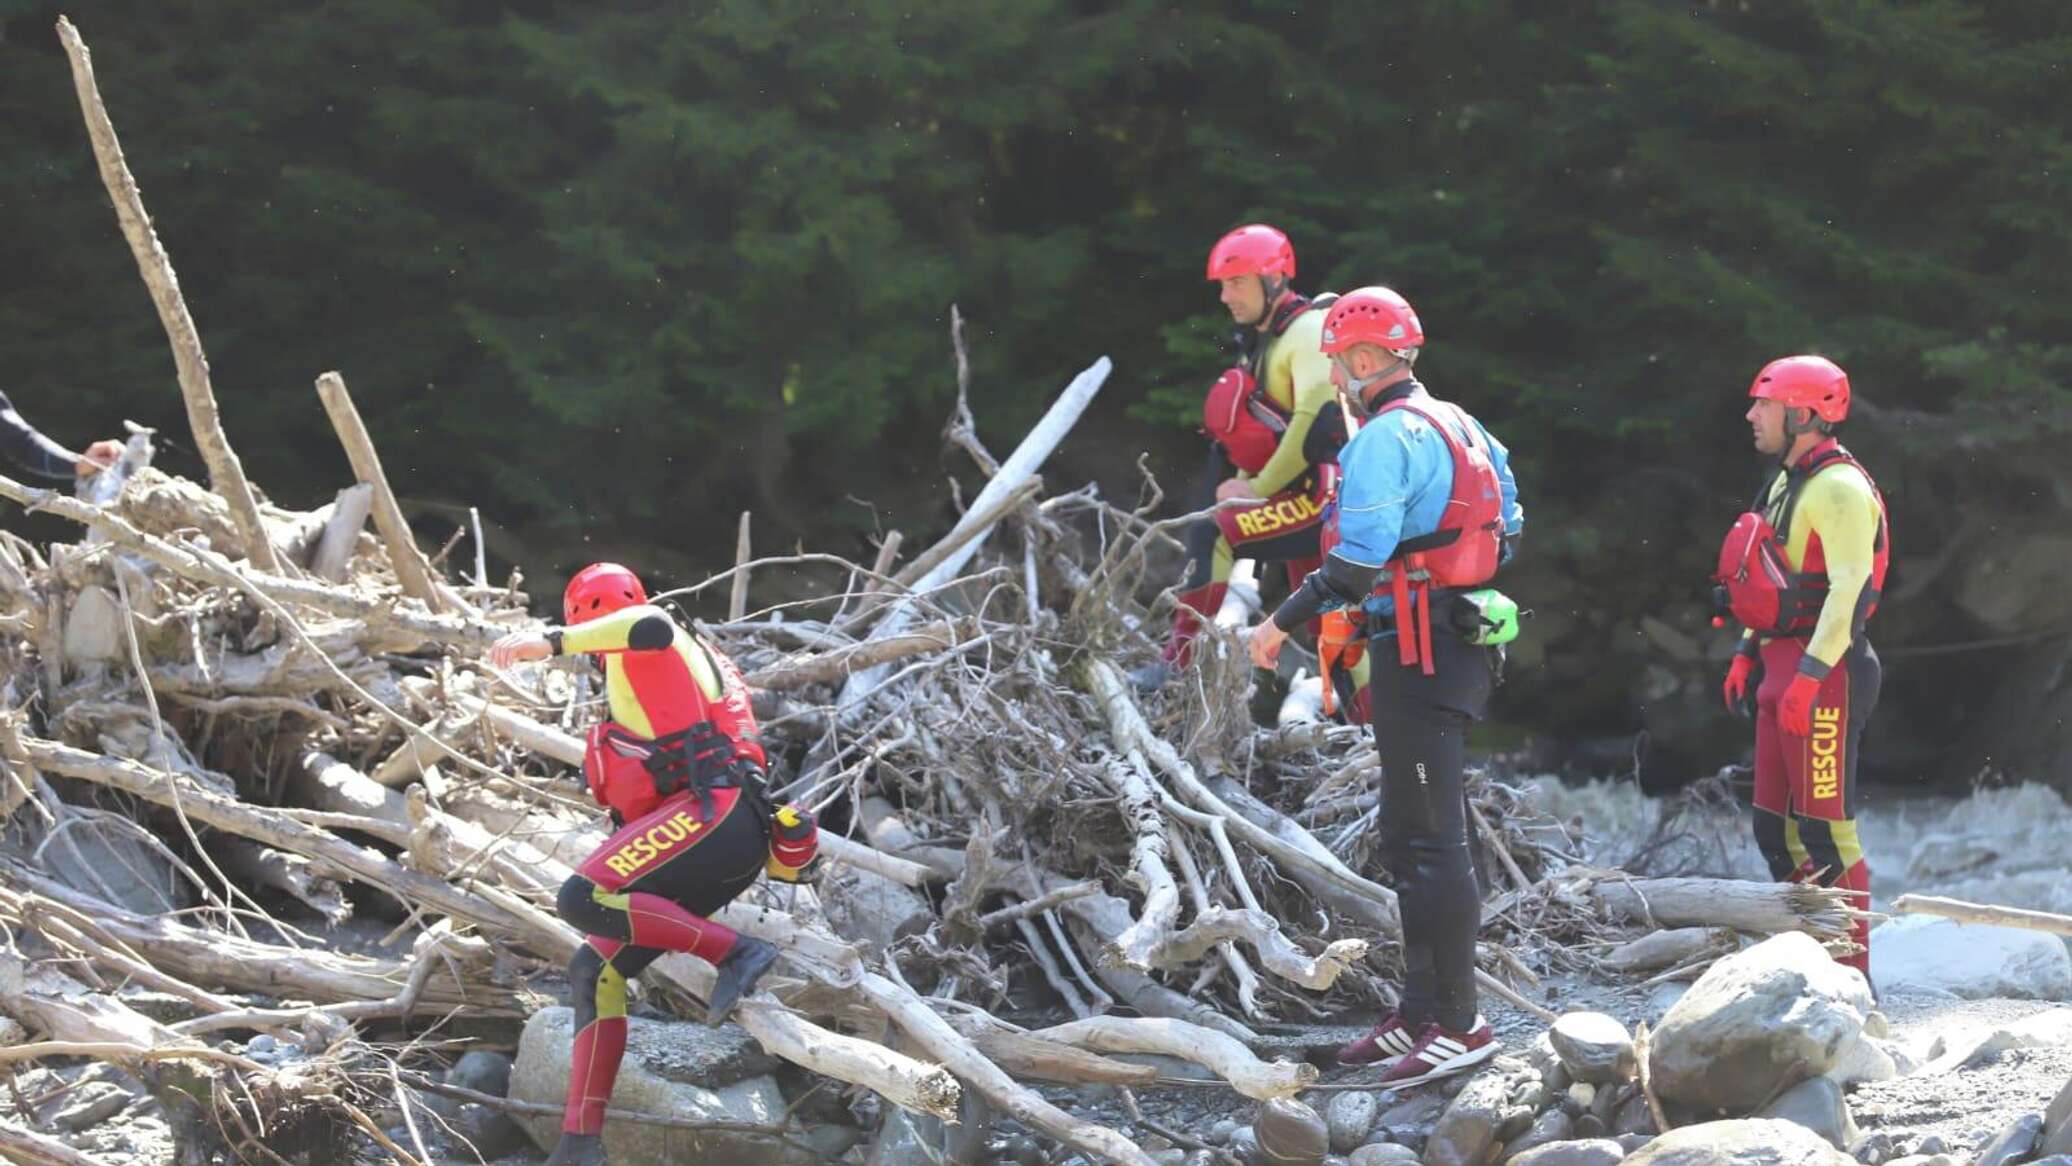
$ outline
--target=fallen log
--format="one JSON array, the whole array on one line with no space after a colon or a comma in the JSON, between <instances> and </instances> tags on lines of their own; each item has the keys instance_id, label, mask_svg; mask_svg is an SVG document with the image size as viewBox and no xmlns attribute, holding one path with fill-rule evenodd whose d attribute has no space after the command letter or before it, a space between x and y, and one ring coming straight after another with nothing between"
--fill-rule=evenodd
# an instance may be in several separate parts
<instances>
[{"instance_id":1,"label":"fallen log","mask_svg":"<svg viewBox=\"0 0 2072 1166\"><path fill-rule=\"evenodd\" d=\"M948 1022L1005 1071L1016 1076L1070 1084L1144 1085L1153 1082L1159 1075L1155 1066L1114 1060L1074 1046L1046 1039L974 1010L951 1012Z\"/></svg>"},{"instance_id":2,"label":"fallen log","mask_svg":"<svg viewBox=\"0 0 2072 1166\"><path fill-rule=\"evenodd\" d=\"M335 584L345 581L351 560L358 547L360 536L371 514L374 493L372 485L357 483L338 492L329 518L321 531L310 556L309 568L318 578Z\"/></svg>"},{"instance_id":3,"label":"fallen log","mask_svg":"<svg viewBox=\"0 0 2072 1166\"><path fill-rule=\"evenodd\" d=\"M392 996L410 973L409 963L314 949L293 949L190 926L171 916L143 916L124 911L16 863L4 866L8 879L19 888L9 907L32 926L44 903L67 910L66 920L115 949L130 953L188 984L219 991L252 992L274 997L319 1000L378 1000ZM494 984L477 970L460 964L441 964L419 997L426 1007L466 1007L493 1015L520 1015L525 1002L507 987Z\"/></svg>"},{"instance_id":4,"label":"fallen log","mask_svg":"<svg viewBox=\"0 0 2072 1166\"><path fill-rule=\"evenodd\" d=\"M1681 964L1697 958L1720 955L1734 950L1738 943L1735 932L1730 928L1691 927L1654 931L1613 948L1601 958L1603 963L1613 970L1625 973L1645 972Z\"/></svg>"},{"instance_id":5,"label":"fallen log","mask_svg":"<svg viewBox=\"0 0 2072 1166\"><path fill-rule=\"evenodd\" d=\"M1764 883L1712 878L1630 878L1616 872L1600 872L1589 887L1612 919L1655 927L1724 927L1765 934L1800 930L1822 940L1847 938L1853 921L1869 916L1849 905L1849 892L1803 884Z\"/></svg>"},{"instance_id":6,"label":"fallen log","mask_svg":"<svg viewBox=\"0 0 2072 1166\"><path fill-rule=\"evenodd\" d=\"M338 883L317 873L310 859L300 855L290 854L244 839L228 839L217 848L221 867L228 873L238 875L250 885L271 888L299 901L332 925L340 924L352 915Z\"/></svg>"},{"instance_id":7,"label":"fallen log","mask_svg":"<svg viewBox=\"0 0 2072 1166\"><path fill-rule=\"evenodd\" d=\"M72 1149L63 1143L31 1130L20 1128L4 1118L0 1118L0 1157L25 1166L100 1166L100 1161Z\"/></svg>"},{"instance_id":8,"label":"fallen log","mask_svg":"<svg viewBox=\"0 0 2072 1166\"><path fill-rule=\"evenodd\" d=\"M385 820L407 829L410 823L403 795L398 791L384 787L352 767L323 751L312 750L304 752L289 772L288 790L298 803L316 810L359 815Z\"/></svg>"},{"instance_id":9,"label":"fallen log","mask_svg":"<svg viewBox=\"0 0 2072 1166\"><path fill-rule=\"evenodd\" d=\"M953 648L974 638L978 634L975 620L939 620L893 636L862 642L765 667L747 674L744 678L752 688L786 692L814 684L840 682L859 672L922 653Z\"/></svg>"},{"instance_id":10,"label":"fallen log","mask_svg":"<svg viewBox=\"0 0 2072 1166\"><path fill-rule=\"evenodd\" d=\"M1223 1077L1240 1094L1260 1101L1288 1097L1315 1083L1320 1075L1316 1066L1304 1062L1260 1061L1239 1040L1180 1021L1168 1019L1109 1017L1090 1018L1035 1031L1032 1035L1048 1041L1111 1053L1149 1053L1170 1056L1203 1066Z\"/></svg>"},{"instance_id":11,"label":"fallen log","mask_svg":"<svg viewBox=\"0 0 2072 1166\"><path fill-rule=\"evenodd\" d=\"M418 903L496 930L523 933L530 930L524 921L508 909L435 878L409 870L371 849L361 847L290 818L267 812L202 787L191 780L127 760L106 757L37 738L23 738L24 751L38 769L120 789L151 802L180 810L197 820L226 831L304 855L410 903Z\"/></svg>"},{"instance_id":12,"label":"fallen log","mask_svg":"<svg viewBox=\"0 0 2072 1166\"><path fill-rule=\"evenodd\" d=\"M1176 967L1196 961L1219 943L1240 940L1255 950L1266 970L1316 992L1329 989L1343 972L1365 957L1369 945L1362 939L1333 940L1322 954L1312 957L1293 944L1281 930L1278 921L1261 910L1236 911L1213 905L1182 931L1165 937L1153 953L1160 966Z\"/></svg>"}]
</instances>

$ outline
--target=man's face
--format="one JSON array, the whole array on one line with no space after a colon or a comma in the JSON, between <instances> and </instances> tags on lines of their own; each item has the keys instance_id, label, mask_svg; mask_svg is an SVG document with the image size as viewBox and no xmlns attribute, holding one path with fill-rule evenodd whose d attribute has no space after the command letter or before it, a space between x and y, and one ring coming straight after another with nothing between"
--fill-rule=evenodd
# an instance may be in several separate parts
<instances>
[{"instance_id":1,"label":"man's face","mask_svg":"<svg viewBox=\"0 0 2072 1166\"><path fill-rule=\"evenodd\" d=\"M1753 401L1745 416L1752 428L1754 444L1758 452L1770 456L1781 456L1787 448L1786 421L1787 409L1779 401L1759 397Z\"/></svg>"},{"instance_id":2,"label":"man's face","mask_svg":"<svg viewBox=\"0 0 2072 1166\"><path fill-rule=\"evenodd\" d=\"M1219 298L1237 325L1256 327L1264 319L1266 311L1265 289L1261 277L1251 274L1223 277L1219 282L1220 286Z\"/></svg>"}]
</instances>

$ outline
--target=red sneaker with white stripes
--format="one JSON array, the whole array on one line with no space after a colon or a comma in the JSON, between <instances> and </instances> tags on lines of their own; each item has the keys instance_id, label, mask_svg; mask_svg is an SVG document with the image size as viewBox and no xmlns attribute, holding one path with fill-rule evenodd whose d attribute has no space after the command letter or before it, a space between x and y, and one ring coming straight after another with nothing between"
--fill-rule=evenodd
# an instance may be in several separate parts
<instances>
[{"instance_id":1,"label":"red sneaker with white stripes","mask_svg":"<svg viewBox=\"0 0 2072 1166\"><path fill-rule=\"evenodd\" d=\"M1403 1019L1400 1013L1392 1010L1364 1036L1344 1046L1336 1055L1340 1065L1365 1065L1398 1059L1410 1053L1415 1046L1417 1033Z\"/></svg>"},{"instance_id":2,"label":"red sneaker with white stripes","mask_svg":"<svg viewBox=\"0 0 2072 1166\"><path fill-rule=\"evenodd\" d=\"M1411 1051L1399 1059L1383 1074L1378 1085L1392 1089L1415 1085L1463 1072L1493 1056L1499 1049L1490 1026L1478 1015L1471 1029L1464 1034L1430 1022L1421 1030Z\"/></svg>"}]
</instances>

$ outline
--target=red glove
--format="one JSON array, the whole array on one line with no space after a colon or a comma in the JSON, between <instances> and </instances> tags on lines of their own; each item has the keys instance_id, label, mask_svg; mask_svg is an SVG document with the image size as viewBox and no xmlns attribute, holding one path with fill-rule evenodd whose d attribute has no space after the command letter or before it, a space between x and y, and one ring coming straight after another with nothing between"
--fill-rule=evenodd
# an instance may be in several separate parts
<instances>
[{"instance_id":1,"label":"red glove","mask_svg":"<svg viewBox=\"0 0 2072 1166\"><path fill-rule=\"evenodd\" d=\"M1778 704L1779 726L1785 734L1802 738L1810 735L1812 707L1821 685L1820 680L1800 672L1794 676Z\"/></svg>"},{"instance_id":2,"label":"red glove","mask_svg":"<svg viewBox=\"0 0 2072 1166\"><path fill-rule=\"evenodd\" d=\"M1743 652L1737 652L1733 658L1726 675L1723 690L1725 705L1730 713L1741 714L1748 695L1749 682L1757 664L1757 656Z\"/></svg>"}]
</instances>

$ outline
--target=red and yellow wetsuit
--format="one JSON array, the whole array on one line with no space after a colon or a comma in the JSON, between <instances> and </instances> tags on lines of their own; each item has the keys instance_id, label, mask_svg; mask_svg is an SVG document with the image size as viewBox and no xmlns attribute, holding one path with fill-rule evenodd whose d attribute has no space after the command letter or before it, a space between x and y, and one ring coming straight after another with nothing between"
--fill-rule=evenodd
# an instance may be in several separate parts
<instances>
[{"instance_id":1,"label":"red and yellow wetsuit","mask_svg":"<svg viewBox=\"0 0 2072 1166\"><path fill-rule=\"evenodd\" d=\"M1882 500L1868 476L1829 439L1805 453L1799 464L1815 466L1791 500L1792 473L1781 470L1765 494L1767 516L1778 528L1789 568L1802 578L1826 577L1826 594L1811 632L1804 636L1763 636L1745 632L1741 650L1758 653L1764 677L1757 691L1755 774L1755 837L1776 878L1838 886L1856 893L1857 906L1868 910L1870 876L1854 816L1857 759L1863 728L1879 696L1880 663L1864 633L1885 555L1886 523ZM1802 673L1821 682L1812 706L1810 734L1802 737L1782 731L1777 705L1794 676ZM1866 951L1845 961L1868 975L1868 924L1859 922L1853 937Z\"/></svg>"},{"instance_id":2,"label":"red and yellow wetsuit","mask_svg":"<svg viewBox=\"0 0 2072 1166\"><path fill-rule=\"evenodd\" d=\"M1286 424L1271 455L1255 472L1240 472L1216 446L1195 503L1202 509L1214 504L1214 486L1232 476L1250 485L1260 500L1223 510L1190 528L1185 537L1189 558L1164 658L1168 664L1185 665L1192 640L1222 604L1239 547L1253 560L1284 563L1292 586L1317 565L1324 512L1333 488L1335 465L1328 456L1343 441L1329 359L1320 351L1324 312L1298 296L1276 307L1273 324L1259 334L1244 362L1256 380L1262 398ZM1324 416L1336 441L1311 441L1320 417Z\"/></svg>"},{"instance_id":3,"label":"red and yellow wetsuit","mask_svg":"<svg viewBox=\"0 0 2072 1166\"><path fill-rule=\"evenodd\" d=\"M815 857L818 839L811 818L788 804L772 812L760 788L764 760L746 687L733 663L651 605L629 607L548 636L556 654L595 653L603 662L612 721L591 731L585 770L593 794L623 823L563 886L556 909L588 936L568 970L576 1034L563 1131L575 1134L597 1134L625 1046L627 982L665 951L688 952L718 966L741 941L735 932L708 919L765 873L789 882ZM644 755L665 750L687 770L722 771L723 779L701 800L694 781L665 793L656 788L656 765Z\"/></svg>"}]
</instances>

